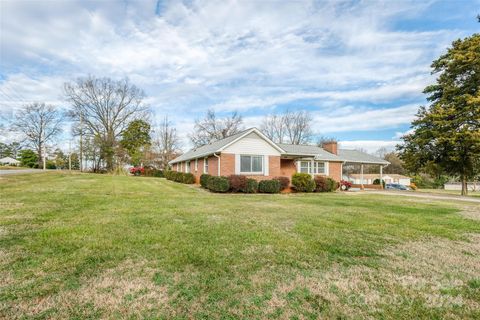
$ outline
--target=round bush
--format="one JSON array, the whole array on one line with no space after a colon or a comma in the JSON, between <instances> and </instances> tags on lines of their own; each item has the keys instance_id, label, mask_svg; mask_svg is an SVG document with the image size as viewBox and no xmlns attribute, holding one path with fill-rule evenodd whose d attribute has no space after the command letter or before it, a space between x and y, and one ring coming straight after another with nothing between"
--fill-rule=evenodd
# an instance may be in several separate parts
<instances>
[{"instance_id":1,"label":"round bush","mask_svg":"<svg viewBox=\"0 0 480 320\"><path fill-rule=\"evenodd\" d=\"M378 178L376 178L373 182L374 185L380 185L380 179ZM385 182L382 178L382 183L384 189L385 187Z\"/></svg>"},{"instance_id":2,"label":"round bush","mask_svg":"<svg viewBox=\"0 0 480 320\"><path fill-rule=\"evenodd\" d=\"M236 192L246 192L247 186L247 177L242 175L231 175L227 178L229 179L230 187L231 191Z\"/></svg>"},{"instance_id":3,"label":"round bush","mask_svg":"<svg viewBox=\"0 0 480 320\"><path fill-rule=\"evenodd\" d=\"M316 185L315 190L317 192L332 192L338 189L339 185L336 181L328 177L320 176L315 176L314 180Z\"/></svg>"},{"instance_id":4,"label":"round bush","mask_svg":"<svg viewBox=\"0 0 480 320\"><path fill-rule=\"evenodd\" d=\"M183 183L188 184L194 184L195 182L195 176L191 173L183 173L182 180Z\"/></svg>"},{"instance_id":5,"label":"round bush","mask_svg":"<svg viewBox=\"0 0 480 320\"><path fill-rule=\"evenodd\" d=\"M313 192L315 189L315 183L309 174L305 173L295 173L292 177L292 188L298 192Z\"/></svg>"},{"instance_id":6,"label":"round bush","mask_svg":"<svg viewBox=\"0 0 480 320\"><path fill-rule=\"evenodd\" d=\"M172 180L172 172L174 171L169 170L165 170L163 174L166 179L168 180Z\"/></svg>"},{"instance_id":7,"label":"round bush","mask_svg":"<svg viewBox=\"0 0 480 320\"><path fill-rule=\"evenodd\" d=\"M208 174L202 174L200 177L200 185L204 188L208 188L208 182L209 180L212 176Z\"/></svg>"},{"instance_id":8,"label":"round bush","mask_svg":"<svg viewBox=\"0 0 480 320\"><path fill-rule=\"evenodd\" d=\"M228 178L221 176L219 177L215 176L211 176L209 180L207 185L209 190L213 191L214 192L219 192L223 193L228 191L230 188L230 186Z\"/></svg>"},{"instance_id":9,"label":"round bush","mask_svg":"<svg viewBox=\"0 0 480 320\"><path fill-rule=\"evenodd\" d=\"M263 180L258 183L258 191L262 193L279 193L280 191L281 186L279 181L275 179L271 179L273 180Z\"/></svg>"},{"instance_id":10,"label":"round bush","mask_svg":"<svg viewBox=\"0 0 480 320\"><path fill-rule=\"evenodd\" d=\"M326 177L322 176L316 176L314 177L315 185L315 191L318 192L329 192L330 190L330 184Z\"/></svg>"},{"instance_id":11,"label":"round bush","mask_svg":"<svg viewBox=\"0 0 480 320\"><path fill-rule=\"evenodd\" d=\"M254 179L247 179L246 184L246 193L256 193L258 190L258 182Z\"/></svg>"},{"instance_id":12,"label":"round bush","mask_svg":"<svg viewBox=\"0 0 480 320\"><path fill-rule=\"evenodd\" d=\"M279 177L275 177L274 180L278 180L280 184L280 190L282 191L288 188L290 184L290 179L287 177L281 176Z\"/></svg>"},{"instance_id":13,"label":"round bush","mask_svg":"<svg viewBox=\"0 0 480 320\"><path fill-rule=\"evenodd\" d=\"M338 182L331 178L327 178L328 192L333 192L337 190L339 188L340 184Z\"/></svg>"}]
</instances>

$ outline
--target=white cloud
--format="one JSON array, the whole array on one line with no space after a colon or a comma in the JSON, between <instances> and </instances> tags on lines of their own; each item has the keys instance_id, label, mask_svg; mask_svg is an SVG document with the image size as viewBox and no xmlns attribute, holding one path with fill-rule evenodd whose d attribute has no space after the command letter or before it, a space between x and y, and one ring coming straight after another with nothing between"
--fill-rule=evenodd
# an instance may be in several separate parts
<instances>
[{"instance_id":1,"label":"white cloud","mask_svg":"<svg viewBox=\"0 0 480 320\"><path fill-rule=\"evenodd\" d=\"M291 104L305 109L307 100L311 105L319 133L342 132L353 130L370 130L393 127L410 122L417 106L425 101L421 92L432 79L429 70L430 62L455 38L466 34L460 30L407 31L394 29L394 22L403 19L420 19L432 3L413 1L365 2L265 1L176 1L161 3L156 16L157 0L139 2L85 1L40 1L36 2L2 1L0 43L2 55L0 89L16 92L23 98L7 97L0 91L0 112L5 112L25 100L41 100L62 105L62 82L91 74L118 78L126 76L148 93L148 102L159 118L168 114L182 133L190 131L194 118L209 108L222 112L237 110L245 112L246 118L254 119L280 105Z\"/></svg>"},{"instance_id":2,"label":"white cloud","mask_svg":"<svg viewBox=\"0 0 480 320\"><path fill-rule=\"evenodd\" d=\"M339 147L345 149L353 149L364 150L369 153L373 154L377 151L382 148L386 148L387 151L394 151L396 146L401 143L401 141L395 140L391 141L387 140L357 140L353 141L339 141Z\"/></svg>"},{"instance_id":3,"label":"white cloud","mask_svg":"<svg viewBox=\"0 0 480 320\"><path fill-rule=\"evenodd\" d=\"M407 124L413 119L418 107L415 103L407 105L391 108L379 109L357 108L350 106L343 107L329 112L316 112L313 118L313 122L319 134L325 134L338 132L359 131L373 131L379 129L389 128Z\"/></svg>"}]
</instances>

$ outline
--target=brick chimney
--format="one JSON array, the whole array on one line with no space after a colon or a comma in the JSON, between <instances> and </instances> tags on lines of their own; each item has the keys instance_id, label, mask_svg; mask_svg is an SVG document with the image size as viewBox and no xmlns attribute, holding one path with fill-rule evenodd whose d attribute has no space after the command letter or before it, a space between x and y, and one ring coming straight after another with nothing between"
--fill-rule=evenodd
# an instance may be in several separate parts
<instances>
[{"instance_id":1,"label":"brick chimney","mask_svg":"<svg viewBox=\"0 0 480 320\"><path fill-rule=\"evenodd\" d=\"M322 148L327 151L336 155L337 155L337 142L335 141L331 141L322 144Z\"/></svg>"}]
</instances>

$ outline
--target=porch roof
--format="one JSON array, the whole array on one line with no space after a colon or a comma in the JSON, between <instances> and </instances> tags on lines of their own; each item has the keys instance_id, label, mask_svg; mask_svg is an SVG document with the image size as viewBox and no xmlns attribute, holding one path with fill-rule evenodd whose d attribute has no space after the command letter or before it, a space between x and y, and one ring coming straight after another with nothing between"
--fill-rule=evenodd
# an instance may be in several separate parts
<instances>
[{"instance_id":1,"label":"porch roof","mask_svg":"<svg viewBox=\"0 0 480 320\"><path fill-rule=\"evenodd\" d=\"M340 149L338 151L338 156L343 160L348 163L369 164L387 165L391 163L390 162L372 155L359 151L356 150Z\"/></svg>"},{"instance_id":2,"label":"porch roof","mask_svg":"<svg viewBox=\"0 0 480 320\"><path fill-rule=\"evenodd\" d=\"M340 161L338 162L344 161L340 157L327 151L320 147L313 145L301 145L281 144L277 144L286 152L282 155L289 156L314 157L317 160L336 161Z\"/></svg>"}]
</instances>

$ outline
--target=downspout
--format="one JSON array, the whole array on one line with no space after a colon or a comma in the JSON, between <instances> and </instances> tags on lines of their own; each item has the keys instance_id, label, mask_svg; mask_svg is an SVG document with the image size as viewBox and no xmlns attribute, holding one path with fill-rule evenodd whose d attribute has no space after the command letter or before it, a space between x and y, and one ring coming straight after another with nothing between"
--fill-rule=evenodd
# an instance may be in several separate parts
<instances>
[{"instance_id":1,"label":"downspout","mask_svg":"<svg viewBox=\"0 0 480 320\"><path fill-rule=\"evenodd\" d=\"M220 159L221 160L220 156L215 153L212 154L218 159L218 164L217 168L218 174L216 175L220 176L221 168L221 163Z\"/></svg>"}]
</instances>

